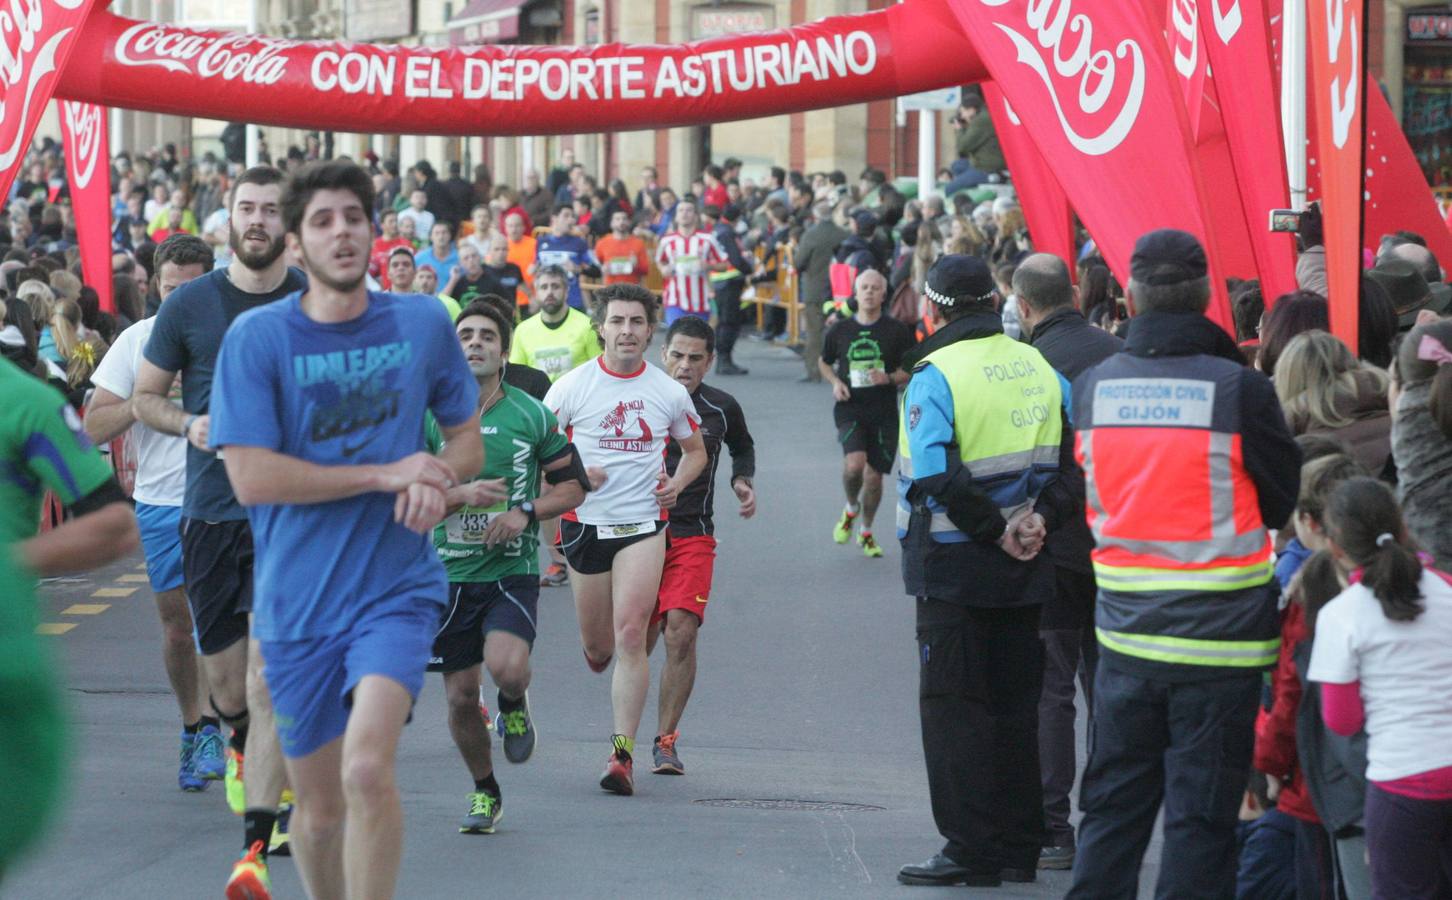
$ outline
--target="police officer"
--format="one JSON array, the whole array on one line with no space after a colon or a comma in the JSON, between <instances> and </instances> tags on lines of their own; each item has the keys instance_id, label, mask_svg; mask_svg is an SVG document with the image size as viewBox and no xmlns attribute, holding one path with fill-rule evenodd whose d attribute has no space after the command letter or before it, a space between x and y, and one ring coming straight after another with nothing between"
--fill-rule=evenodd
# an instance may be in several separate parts
<instances>
[{"instance_id":1,"label":"police officer","mask_svg":"<svg viewBox=\"0 0 1452 900\"><path fill-rule=\"evenodd\" d=\"M916 597L922 733L934 819L947 844L929 861L901 868L898 881L908 884L995 886L1003 881L1034 882L1043 834L1036 716L1044 665L1038 631L1041 604L1054 590L1054 568L1048 556L1038 556L1046 533L1082 511L1073 489L1072 437L1063 405L1068 387L1036 349L1003 335L994 280L983 260L953 254L936 262L925 283L941 343L917 366L908 387L900 434L899 524L906 591Z\"/></svg>"},{"instance_id":2,"label":"police officer","mask_svg":"<svg viewBox=\"0 0 1452 900\"><path fill-rule=\"evenodd\" d=\"M1269 379L1245 366L1231 337L1204 316L1210 296L1205 254L1193 235L1163 229L1141 236L1132 255L1129 297L1135 313L1125 349L1076 378L1072 395L1079 457L1087 483L1087 519L1097 544L1092 556L1098 587L1096 622L1101 654L1093 692L1093 740L1079 798L1084 815L1070 898L1134 898L1142 858L1163 801L1164 846L1156 897L1229 898L1235 894L1237 812L1250 768L1254 722L1263 670L1276 662L1279 639L1269 528L1284 526L1295 505L1301 460Z\"/></svg>"}]
</instances>

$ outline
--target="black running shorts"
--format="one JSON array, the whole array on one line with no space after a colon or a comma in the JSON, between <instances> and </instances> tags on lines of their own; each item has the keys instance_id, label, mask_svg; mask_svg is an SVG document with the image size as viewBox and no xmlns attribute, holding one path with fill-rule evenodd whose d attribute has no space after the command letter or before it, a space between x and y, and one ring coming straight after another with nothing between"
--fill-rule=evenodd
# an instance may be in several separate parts
<instances>
[{"instance_id":1,"label":"black running shorts","mask_svg":"<svg viewBox=\"0 0 1452 900\"><path fill-rule=\"evenodd\" d=\"M666 522L661 520L635 525L587 525L566 519L561 521L562 548L571 569L581 574L598 574L608 572L612 569L615 555L623 548L638 542L651 539L665 532Z\"/></svg>"},{"instance_id":2,"label":"black running shorts","mask_svg":"<svg viewBox=\"0 0 1452 900\"><path fill-rule=\"evenodd\" d=\"M248 520L213 522L182 517L180 524L184 576L198 650L202 655L212 655L223 651L248 635L248 615L252 610L253 590L253 537Z\"/></svg>"}]
</instances>

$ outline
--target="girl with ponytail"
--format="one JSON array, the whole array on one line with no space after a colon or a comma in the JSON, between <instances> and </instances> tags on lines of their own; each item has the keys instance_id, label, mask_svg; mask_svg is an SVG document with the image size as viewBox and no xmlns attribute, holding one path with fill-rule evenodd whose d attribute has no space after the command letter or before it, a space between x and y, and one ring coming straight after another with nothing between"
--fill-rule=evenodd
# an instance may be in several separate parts
<instances>
[{"instance_id":1,"label":"girl with ponytail","mask_svg":"<svg viewBox=\"0 0 1452 900\"><path fill-rule=\"evenodd\" d=\"M1452 731L1452 577L1429 567L1430 561L1416 553L1390 488L1372 478L1358 477L1344 482L1333 493L1326 517L1331 550L1351 584L1318 612L1308 678L1321 684L1322 717L1329 730L1349 737L1364 726L1368 737L1364 823L1374 897L1410 900L1452 897Z\"/></svg>"}]
</instances>

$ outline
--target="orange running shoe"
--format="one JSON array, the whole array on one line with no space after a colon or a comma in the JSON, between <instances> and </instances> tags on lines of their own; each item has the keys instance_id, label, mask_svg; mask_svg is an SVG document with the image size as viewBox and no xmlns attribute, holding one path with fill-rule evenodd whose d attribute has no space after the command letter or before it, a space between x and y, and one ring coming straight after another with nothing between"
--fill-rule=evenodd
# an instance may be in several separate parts
<instances>
[{"instance_id":1,"label":"orange running shoe","mask_svg":"<svg viewBox=\"0 0 1452 900\"><path fill-rule=\"evenodd\" d=\"M263 849L263 842L259 840L254 842L247 852L235 864L225 889L226 900L271 900L270 883L266 860L262 855Z\"/></svg>"},{"instance_id":2,"label":"orange running shoe","mask_svg":"<svg viewBox=\"0 0 1452 900\"><path fill-rule=\"evenodd\" d=\"M607 762L605 772L600 781L600 786L606 791L626 796L633 795L633 762L630 752L626 749L628 738L622 735L613 735L612 739L613 751Z\"/></svg>"}]
</instances>

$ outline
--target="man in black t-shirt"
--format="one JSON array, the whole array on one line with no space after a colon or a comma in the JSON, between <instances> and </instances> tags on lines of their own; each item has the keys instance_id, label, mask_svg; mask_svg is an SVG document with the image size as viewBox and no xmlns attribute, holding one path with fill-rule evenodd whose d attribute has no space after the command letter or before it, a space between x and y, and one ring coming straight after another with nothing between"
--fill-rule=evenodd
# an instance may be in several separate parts
<instances>
[{"instance_id":1,"label":"man in black t-shirt","mask_svg":"<svg viewBox=\"0 0 1452 900\"><path fill-rule=\"evenodd\" d=\"M859 273L854 286L857 314L834 325L824 338L822 354L818 364L823 377L833 386L834 418L844 453L843 484L848 502L832 533L835 541L842 545L851 538L854 525L860 520L858 540L866 556L874 558L884 555L872 534L872 524L881 499L883 476L890 473L896 453L898 431L897 390L909 380L909 373L902 368L903 355L914 345L911 329L882 312L887 286L884 276L870 268Z\"/></svg>"}]
</instances>

